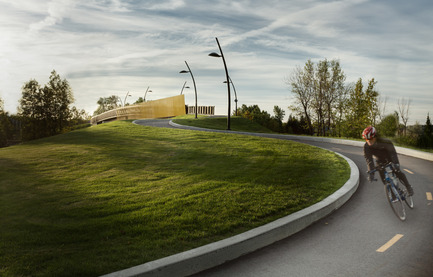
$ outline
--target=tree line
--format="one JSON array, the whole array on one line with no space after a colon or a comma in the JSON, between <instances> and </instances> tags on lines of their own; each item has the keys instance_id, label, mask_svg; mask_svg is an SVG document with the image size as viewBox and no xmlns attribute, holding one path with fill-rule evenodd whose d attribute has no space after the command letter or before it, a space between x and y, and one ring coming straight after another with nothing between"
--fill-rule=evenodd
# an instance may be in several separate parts
<instances>
[{"instance_id":1,"label":"tree line","mask_svg":"<svg viewBox=\"0 0 433 277\"><path fill-rule=\"evenodd\" d=\"M4 111L4 101L0 98L0 148L17 142L31 140L63 133L71 130L80 124L86 124L89 118L88 114L83 110L79 110L74 106L70 107L74 101L73 92L67 80L60 77L54 69L50 75L48 83L43 86L33 79L25 83L22 89L22 96L19 102L18 113L14 116Z\"/></svg>"},{"instance_id":2,"label":"tree line","mask_svg":"<svg viewBox=\"0 0 433 277\"><path fill-rule=\"evenodd\" d=\"M281 119L284 118L285 112L279 106L274 106L274 116L260 109L257 105L249 106L244 105L237 111L241 116L257 122L273 131L285 133L354 138L360 138L363 129L370 125L375 126L382 135L395 139L395 141L405 145L427 148L433 148L433 130L428 114L425 126L418 124L407 127L409 116L410 99L399 99L398 104L399 111L391 114L385 115L386 100L382 100L376 87L377 81L373 78L365 84L360 77L356 83L346 83L346 77L338 60L325 60L314 63L309 59L302 68L298 66L285 81L293 96L293 104L287 108L295 113L289 115L287 122L283 123Z\"/></svg>"},{"instance_id":3,"label":"tree line","mask_svg":"<svg viewBox=\"0 0 433 277\"><path fill-rule=\"evenodd\" d=\"M122 103L120 98L115 95L111 95L113 96L105 97L100 97L98 101L97 102L98 106L96 110L93 112L93 116L95 116L114 109L124 106L128 106L130 105L128 102L124 103ZM137 104L145 102L144 98L139 96L138 100L133 103L134 105Z\"/></svg>"}]
</instances>

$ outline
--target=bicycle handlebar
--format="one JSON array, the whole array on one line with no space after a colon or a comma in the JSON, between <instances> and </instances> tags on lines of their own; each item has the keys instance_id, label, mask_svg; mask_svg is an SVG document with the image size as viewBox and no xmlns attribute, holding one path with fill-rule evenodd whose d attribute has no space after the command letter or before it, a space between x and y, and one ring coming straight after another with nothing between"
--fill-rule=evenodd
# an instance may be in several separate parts
<instances>
[{"instance_id":1,"label":"bicycle handlebar","mask_svg":"<svg viewBox=\"0 0 433 277\"><path fill-rule=\"evenodd\" d=\"M383 165L379 165L375 166L375 168L369 171L366 172L368 173L374 173L379 170L382 169L383 169L390 166L392 167L392 162L388 162L387 164Z\"/></svg>"},{"instance_id":2,"label":"bicycle handlebar","mask_svg":"<svg viewBox=\"0 0 433 277\"><path fill-rule=\"evenodd\" d=\"M377 171L385 169L387 167L391 167L392 170L394 170L393 163L391 162L389 162L387 163L383 165L384 164L380 164L376 166L375 167L375 168L369 171L366 172L369 174L371 174L376 172ZM374 179L374 178L369 182L376 181L379 179Z\"/></svg>"}]
</instances>

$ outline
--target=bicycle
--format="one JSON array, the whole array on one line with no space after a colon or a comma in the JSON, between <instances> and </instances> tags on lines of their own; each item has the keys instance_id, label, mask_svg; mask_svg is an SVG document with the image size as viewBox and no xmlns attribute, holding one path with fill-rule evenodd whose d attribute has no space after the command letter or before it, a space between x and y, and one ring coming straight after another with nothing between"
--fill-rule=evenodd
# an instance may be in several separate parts
<instances>
[{"instance_id":1,"label":"bicycle","mask_svg":"<svg viewBox=\"0 0 433 277\"><path fill-rule=\"evenodd\" d=\"M395 176L395 171L392 163L388 163L384 165L378 165L372 170L368 172L369 174L380 170L384 172L385 178L385 184L384 188L387 199L395 215L402 221L406 220L406 210L403 201L406 203L408 207L412 209L414 208L414 204L412 196L410 196L404 184L401 185L399 184L404 182ZM378 181L375 178L374 181Z\"/></svg>"}]
</instances>

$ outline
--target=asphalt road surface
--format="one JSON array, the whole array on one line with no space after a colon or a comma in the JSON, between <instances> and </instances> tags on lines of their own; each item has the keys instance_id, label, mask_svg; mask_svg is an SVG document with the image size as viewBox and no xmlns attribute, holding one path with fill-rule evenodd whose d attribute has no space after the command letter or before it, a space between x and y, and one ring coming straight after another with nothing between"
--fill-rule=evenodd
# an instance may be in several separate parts
<instances>
[{"instance_id":1,"label":"asphalt road surface","mask_svg":"<svg viewBox=\"0 0 433 277\"><path fill-rule=\"evenodd\" d=\"M276 276L416 276L433 276L433 202L430 197L433 192L433 162L407 156L399 155L401 167L415 191L414 199L415 207L412 211L407 207L407 219L403 223L394 215L385 197L381 181L370 183L366 180L366 164L360 147L318 142L305 142L340 153L353 160L360 169L361 177L359 189L349 201L338 210L293 236L257 251L203 272L193 275L197 277L230 276ZM169 127L168 120L150 120L139 124L163 127Z\"/></svg>"}]
</instances>

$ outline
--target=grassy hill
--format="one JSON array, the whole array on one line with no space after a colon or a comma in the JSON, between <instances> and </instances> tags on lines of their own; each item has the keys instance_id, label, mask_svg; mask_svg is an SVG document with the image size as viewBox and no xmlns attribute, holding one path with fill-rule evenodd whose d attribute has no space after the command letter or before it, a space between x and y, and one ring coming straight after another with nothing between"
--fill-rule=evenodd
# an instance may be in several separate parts
<instances>
[{"instance_id":1,"label":"grassy hill","mask_svg":"<svg viewBox=\"0 0 433 277\"><path fill-rule=\"evenodd\" d=\"M227 130L227 117L218 117L200 116L196 119L191 114L183 116L179 116L173 119L173 122L183 125L191 126L210 129L221 130ZM233 131L249 132L264 133L272 133L272 131L260 125L245 118L238 116L232 116L230 122L230 129Z\"/></svg>"},{"instance_id":2,"label":"grassy hill","mask_svg":"<svg viewBox=\"0 0 433 277\"><path fill-rule=\"evenodd\" d=\"M321 200L342 186L349 177L349 167L343 159L331 152L294 142L230 134L224 134L138 126L126 121L118 121L75 131L65 134L11 147L0 149L0 276L96 276L126 268L190 249L237 234L297 211Z\"/></svg>"}]
</instances>

